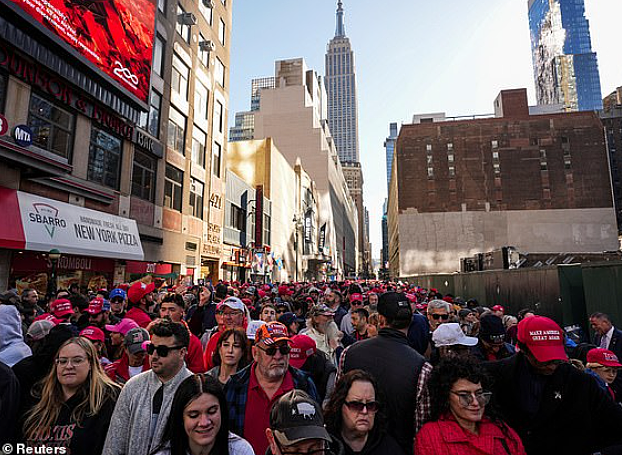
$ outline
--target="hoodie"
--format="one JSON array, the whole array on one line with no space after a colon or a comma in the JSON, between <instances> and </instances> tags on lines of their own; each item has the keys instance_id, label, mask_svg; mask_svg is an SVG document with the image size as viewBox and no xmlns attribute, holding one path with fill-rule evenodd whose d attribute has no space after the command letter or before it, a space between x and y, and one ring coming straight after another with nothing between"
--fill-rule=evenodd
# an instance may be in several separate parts
<instances>
[{"instance_id":1,"label":"hoodie","mask_svg":"<svg viewBox=\"0 0 622 455\"><path fill-rule=\"evenodd\" d=\"M17 308L12 305L0 304L0 320L2 323L0 326L0 361L11 367L23 359L32 355L30 347L25 343L23 338L20 314Z\"/></svg>"}]
</instances>

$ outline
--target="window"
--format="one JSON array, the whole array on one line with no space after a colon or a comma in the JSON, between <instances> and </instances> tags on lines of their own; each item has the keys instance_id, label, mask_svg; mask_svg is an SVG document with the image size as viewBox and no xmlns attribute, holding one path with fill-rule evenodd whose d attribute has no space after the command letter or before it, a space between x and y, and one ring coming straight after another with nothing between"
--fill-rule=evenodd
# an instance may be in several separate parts
<instances>
[{"instance_id":1,"label":"window","mask_svg":"<svg viewBox=\"0 0 622 455\"><path fill-rule=\"evenodd\" d=\"M231 227L240 231L246 231L246 211L239 207L231 203Z\"/></svg>"},{"instance_id":2,"label":"window","mask_svg":"<svg viewBox=\"0 0 622 455\"><path fill-rule=\"evenodd\" d=\"M160 135L160 113L162 100L162 96L158 93L151 89L150 98L150 103L147 126L147 131L152 135L158 139Z\"/></svg>"},{"instance_id":3,"label":"window","mask_svg":"<svg viewBox=\"0 0 622 455\"><path fill-rule=\"evenodd\" d=\"M200 60L203 64L205 67L209 67L209 60L210 54L211 53L206 50L201 50L199 47L199 54ZM207 41L207 40L201 33L199 36L199 43Z\"/></svg>"},{"instance_id":4,"label":"window","mask_svg":"<svg viewBox=\"0 0 622 455\"><path fill-rule=\"evenodd\" d=\"M0 110L4 111L6 97L7 83L7 76L3 74L0 73Z\"/></svg>"},{"instance_id":5,"label":"window","mask_svg":"<svg viewBox=\"0 0 622 455\"><path fill-rule=\"evenodd\" d=\"M167 145L170 148L180 153L185 155L185 139L186 117L174 108L171 105L169 116L168 128Z\"/></svg>"},{"instance_id":6,"label":"window","mask_svg":"<svg viewBox=\"0 0 622 455\"><path fill-rule=\"evenodd\" d=\"M222 148L220 144L214 142L212 150L212 174L219 178L221 177L221 162Z\"/></svg>"},{"instance_id":7,"label":"window","mask_svg":"<svg viewBox=\"0 0 622 455\"><path fill-rule=\"evenodd\" d=\"M157 34L155 39L153 57L153 62L152 67L154 72L162 77L163 74L163 69L165 50L165 42L163 38L158 34Z\"/></svg>"},{"instance_id":8,"label":"window","mask_svg":"<svg viewBox=\"0 0 622 455\"><path fill-rule=\"evenodd\" d=\"M498 148L498 141L496 140L492 140L491 143L492 148L494 149Z\"/></svg>"},{"instance_id":9,"label":"window","mask_svg":"<svg viewBox=\"0 0 622 455\"><path fill-rule=\"evenodd\" d=\"M177 13L176 30L179 35L188 43L190 43L191 33L191 27L182 23L182 17L186 12L179 3L177 9Z\"/></svg>"},{"instance_id":10,"label":"window","mask_svg":"<svg viewBox=\"0 0 622 455\"><path fill-rule=\"evenodd\" d=\"M166 6L166 0L158 0L158 9L163 13L165 12Z\"/></svg>"},{"instance_id":11,"label":"window","mask_svg":"<svg viewBox=\"0 0 622 455\"><path fill-rule=\"evenodd\" d=\"M220 85L220 86L224 88L225 86L225 68L222 62L219 58L215 58L215 76L216 80Z\"/></svg>"},{"instance_id":12,"label":"window","mask_svg":"<svg viewBox=\"0 0 622 455\"><path fill-rule=\"evenodd\" d=\"M192 208L192 215L197 218L203 219L203 206L204 184L196 179L192 178L190 185L190 205Z\"/></svg>"},{"instance_id":13,"label":"window","mask_svg":"<svg viewBox=\"0 0 622 455\"><path fill-rule=\"evenodd\" d=\"M188 82L190 70L188 66L176 55L174 55L173 60L173 64L171 80L171 87L174 92L185 100L189 99L188 98Z\"/></svg>"},{"instance_id":14,"label":"window","mask_svg":"<svg viewBox=\"0 0 622 455\"><path fill-rule=\"evenodd\" d=\"M205 166L205 153L206 135L199 129L195 126L193 129L192 148L192 162L204 168Z\"/></svg>"},{"instance_id":15,"label":"window","mask_svg":"<svg viewBox=\"0 0 622 455\"><path fill-rule=\"evenodd\" d=\"M132 195L150 202L154 202L156 178L157 160L151 157L147 154L140 151L135 148L132 175L131 193Z\"/></svg>"},{"instance_id":16,"label":"window","mask_svg":"<svg viewBox=\"0 0 622 455\"><path fill-rule=\"evenodd\" d=\"M219 34L219 38L220 42L223 46L225 45L226 27L225 23L223 19L220 19Z\"/></svg>"},{"instance_id":17,"label":"window","mask_svg":"<svg viewBox=\"0 0 622 455\"><path fill-rule=\"evenodd\" d=\"M90 181L118 190L120 182L120 170L122 147L122 140L100 129L93 127L91 130L91 135L89 151L89 160L87 178Z\"/></svg>"},{"instance_id":18,"label":"window","mask_svg":"<svg viewBox=\"0 0 622 455\"><path fill-rule=\"evenodd\" d=\"M39 96L33 93L30 100L28 124L31 128L33 133L33 144L39 147L62 157L69 159L72 149L75 119L74 115Z\"/></svg>"},{"instance_id":19,"label":"window","mask_svg":"<svg viewBox=\"0 0 622 455\"><path fill-rule=\"evenodd\" d=\"M215 101L214 109L213 124L214 122L213 128L215 132L223 133L224 129L223 106L223 104L219 101Z\"/></svg>"},{"instance_id":20,"label":"window","mask_svg":"<svg viewBox=\"0 0 622 455\"><path fill-rule=\"evenodd\" d=\"M263 228L264 226L263 239L263 243L267 245L271 245L271 218L268 214L264 214L264 221Z\"/></svg>"},{"instance_id":21,"label":"window","mask_svg":"<svg viewBox=\"0 0 622 455\"><path fill-rule=\"evenodd\" d=\"M208 114L209 91L205 85L201 83L198 79L195 79L194 104L195 118L208 119Z\"/></svg>"},{"instance_id":22,"label":"window","mask_svg":"<svg viewBox=\"0 0 622 455\"><path fill-rule=\"evenodd\" d=\"M212 8L206 6L204 1L202 0L198 0L199 8L199 10L203 16L210 26L212 25L213 12Z\"/></svg>"},{"instance_id":23,"label":"window","mask_svg":"<svg viewBox=\"0 0 622 455\"><path fill-rule=\"evenodd\" d=\"M182 206L183 175L182 171L168 164L166 165L165 178L164 206L181 212Z\"/></svg>"}]
</instances>

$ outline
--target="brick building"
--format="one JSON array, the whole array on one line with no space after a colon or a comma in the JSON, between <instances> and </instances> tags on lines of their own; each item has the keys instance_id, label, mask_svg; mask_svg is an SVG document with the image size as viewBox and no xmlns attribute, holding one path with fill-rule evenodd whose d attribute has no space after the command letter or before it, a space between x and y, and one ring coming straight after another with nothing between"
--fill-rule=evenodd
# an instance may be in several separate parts
<instances>
[{"instance_id":1,"label":"brick building","mask_svg":"<svg viewBox=\"0 0 622 455\"><path fill-rule=\"evenodd\" d=\"M391 273L396 277L422 272L449 272L459 270L459 258L511 245L525 252L597 252L618 249L617 233L603 128L596 113L590 112L530 115L525 89L503 91L495 101L495 117L464 120L433 121L403 126L398 137L388 207Z\"/></svg>"}]
</instances>

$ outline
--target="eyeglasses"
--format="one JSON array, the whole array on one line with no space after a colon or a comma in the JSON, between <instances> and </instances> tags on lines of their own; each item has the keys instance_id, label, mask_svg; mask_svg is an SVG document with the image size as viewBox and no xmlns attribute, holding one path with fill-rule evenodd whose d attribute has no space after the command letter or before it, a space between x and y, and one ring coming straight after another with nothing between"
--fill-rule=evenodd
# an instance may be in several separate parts
<instances>
[{"instance_id":1,"label":"eyeglasses","mask_svg":"<svg viewBox=\"0 0 622 455\"><path fill-rule=\"evenodd\" d=\"M151 343L147 344L147 353L152 356L156 351L159 357L167 357L172 350L179 350L185 347L183 346L174 346L170 347L165 345L159 345L157 346Z\"/></svg>"},{"instance_id":2,"label":"eyeglasses","mask_svg":"<svg viewBox=\"0 0 622 455\"><path fill-rule=\"evenodd\" d=\"M256 346L263 351L269 356L273 356L277 353L277 348L281 355L287 355L291 352L291 347L288 345L283 345L279 346L272 346L268 348L263 348L259 346Z\"/></svg>"},{"instance_id":3,"label":"eyeglasses","mask_svg":"<svg viewBox=\"0 0 622 455\"><path fill-rule=\"evenodd\" d=\"M445 321L449 319L449 314L430 314L434 320L438 320L440 319Z\"/></svg>"},{"instance_id":4,"label":"eyeglasses","mask_svg":"<svg viewBox=\"0 0 622 455\"><path fill-rule=\"evenodd\" d=\"M368 412L373 413L378 412L380 404L376 401L365 402L357 401L353 401L347 402L347 401L343 403L350 409L357 412L363 412L364 409L367 409Z\"/></svg>"},{"instance_id":5,"label":"eyeglasses","mask_svg":"<svg viewBox=\"0 0 622 455\"><path fill-rule=\"evenodd\" d=\"M79 357L68 358L66 357L60 357L56 359L56 362L58 366L62 367L66 367L70 365L72 365L76 367L78 367L82 365L87 361L86 357L79 356Z\"/></svg>"},{"instance_id":6,"label":"eyeglasses","mask_svg":"<svg viewBox=\"0 0 622 455\"><path fill-rule=\"evenodd\" d=\"M226 312L220 311L219 313L222 317L227 318L227 317L232 318L243 314L243 312L241 311Z\"/></svg>"},{"instance_id":7,"label":"eyeglasses","mask_svg":"<svg viewBox=\"0 0 622 455\"><path fill-rule=\"evenodd\" d=\"M473 402L473 398L474 396L480 406L485 406L489 403L492 396L492 392L486 392L482 391L473 393L474 392L457 392L451 391L451 393L457 395L459 399L461 406L466 407L470 406Z\"/></svg>"},{"instance_id":8,"label":"eyeglasses","mask_svg":"<svg viewBox=\"0 0 622 455\"><path fill-rule=\"evenodd\" d=\"M114 298L109 301L112 303L123 303L124 301L124 299L120 298Z\"/></svg>"}]
</instances>

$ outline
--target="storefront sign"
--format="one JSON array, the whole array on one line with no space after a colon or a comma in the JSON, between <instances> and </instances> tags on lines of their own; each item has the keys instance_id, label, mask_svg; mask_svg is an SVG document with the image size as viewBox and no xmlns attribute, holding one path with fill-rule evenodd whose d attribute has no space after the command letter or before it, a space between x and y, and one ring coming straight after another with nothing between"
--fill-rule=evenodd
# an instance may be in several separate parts
<instances>
[{"instance_id":1,"label":"storefront sign","mask_svg":"<svg viewBox=\"0 0 622 455\"><path fill-rule=\"evenodd\" d=\"M136 222L133 220L68 204L27 193L4 188L0 188L0 211L7 219L18 220L6 228L0 223L0 246L37 251L48 251L54 248L65 254L71 254L119 259L143 260L143 252Z\"/></svg>"},{"instance_id":2,"label":"storefront sign","mask_svg":"<svg viewBox=\"0 0 622 455\"><path fill-rule=\"evenodd\" d=\"M1 136L5 135L8 131L8 122L5 116L0 114L0 136Z\"/></svg>"},{"instance_id":3,"label":"storefront sign","mask_svg":"<svg viewBox=\"0 0 622 455\"><path fill-rule=\"evenodd\" d=\"M138 261L127 261L126 266L125 272L129 274L149 274L164 275L172 273L172 264L167 264L153 263Z\"/></svg>"},{"instance_id":4,"label":"storefront sign","mask_svg":"<svg viewBox=\"0 0 622 455\"><path fill-rule=\"evenodd\" d=\"M324 248L326 243L326 223L322 225L321 229L320 227L319 240L319 248L321 252Z\"/></svg>"},{"instance_id":5,"label":"storefront sign","mask_svg":"<svg viewBox=\"0 0 622 455\"><path fill-rule=\"evenodd\" d=\"M135 128L133 132L132 142L141 148L149 152L158 157L163 157L163 146L156 140L138 128Z\"/></svg>"},{"instance_id":6,"label":"storefront sign","mask_svg":"<svg viewBox=\"0 0 622 455\"><path fill-rule=\"evenodd\" d=\"M14 128L13 136L16 144L22 147L29 147L32 143L32 130L28 126L24 125L19 125Z\"/></svg>"},{"instance_id":7,"label":"storefront sign","mask_svg":"<svg viewBox=\"0 0 622 455\"><path fill-rule=\"evenodd\" d=\"M208 223L208 232L204 234L203 239L202 245L202 249L201 254L207 256L215 256L219 258L221 254L221 228L219 225L212 223Z\"/></svg>"},{"instance_id":8,"label":"storefront sign","mask_svg":"<svg viewBox=\"0 0 622 455\"><path fill-rule=\"evenodd\" d=\"M57 270L62 271L95 271L103 273L110 273L114 271L114 260L94 257L86 257L70 255L61 255L56 265ZM14 254L11 266L12 272L20 272L48 271L52 269L52 262L48 257L47 253L30 251L25 251L19 254Z\"/></svg>"}]
</instances>

